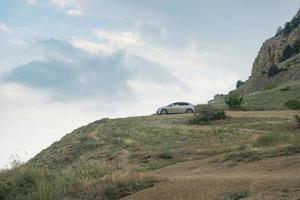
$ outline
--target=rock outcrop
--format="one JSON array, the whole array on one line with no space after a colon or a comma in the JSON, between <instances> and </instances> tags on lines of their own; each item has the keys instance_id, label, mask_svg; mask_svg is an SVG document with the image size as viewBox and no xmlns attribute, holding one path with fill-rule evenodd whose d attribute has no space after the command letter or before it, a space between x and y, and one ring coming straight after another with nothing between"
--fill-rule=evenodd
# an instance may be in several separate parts
<instances>
[{"instance_id":1,"label":"rock outcrop","mask_svg":"<svg viewBox=\"0 0 300 200\"><path fill-rule=\"evenodd\" d=\"M262 46L253 64L252 73L249 79L240 87L235 91L240 94L245 95L253 92L265 90L269 88L273 88L280 85L290 81L300 80L300 8L298 12L295 16L291 21L286 23L284 28L279 28L275 36L265 41ZM270 76L268 73L272 65L276 65L278 72L274 76Z\"/></svg>"},{"instance_id":2,"label":"rock outcrop","mask_svg":"<svg viewBox=\"0 0 300 200\"><path fill-rule=\"evenodd\" d=\"M283 61L283 55L285 50L288 46L294 46L295 44L296 43L300 41L300 8L298 12L296 15L291 21L291 22L286 23L285 27L277 32L276 36L265 41L262 46L254 62L251 77L252 79L257 77L268 70L273 64L275 64L279 63Z\"/></svg>"}]
</instances>

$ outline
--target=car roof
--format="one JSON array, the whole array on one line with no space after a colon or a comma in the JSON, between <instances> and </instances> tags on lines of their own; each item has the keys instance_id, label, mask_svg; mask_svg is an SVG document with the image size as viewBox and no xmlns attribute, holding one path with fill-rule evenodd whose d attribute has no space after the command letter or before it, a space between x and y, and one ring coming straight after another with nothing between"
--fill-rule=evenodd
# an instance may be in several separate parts
<instances>
[{"instance_id":1,"label":"car roof","mask_svg":"<svg viewBox=\"0 0 300 200\"><path fill-rule=\"evenodd\" d=\"M176 104L180 103L191 104L187 102L175 102L171 104Z\"/></svg>"}]
</instances>

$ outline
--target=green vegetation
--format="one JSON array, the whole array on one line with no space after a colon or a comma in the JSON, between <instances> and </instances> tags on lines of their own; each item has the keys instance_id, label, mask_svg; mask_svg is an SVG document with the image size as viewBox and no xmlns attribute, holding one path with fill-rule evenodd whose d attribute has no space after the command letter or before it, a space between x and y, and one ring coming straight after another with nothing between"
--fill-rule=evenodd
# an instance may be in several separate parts
<instances>
[{"instance_id":1,"label":"green vegetation","mask_svg":"<svg viewBox=\"0 0 300 200\"><path fill-rule=\"evenodd\" d=\"M295 55L297 55L300 51L300 42L299 40L297 41L292 45L290 45L288 44L285 48L283 52L282 56L280 60L280 62L282 62L290 58Z\"/></svg>"},{"instance_id":2,"label":"green vegetation","mask_svg":"<svg viewBox=\"0 0 300 200\"><path fill-rule=\"evenodd\" d=\"M280 70L277 65L273 65L269 68L268 73L268 77L271 77L277 75L280 71Z\"/></svg>"},{"instance_id":3,"label":"green vegetation","mask_svg":"<svg viewBox=\"0 0 300 200\"><path fill-rule=\"evenodd\" d=\"M128 195L145 188L151 187L156 183L161 180L155 177L147 176L140 173L128 174L123 173L111 175L108 170L100 166L94 165L90 165L86 166L81 166L78 168L71 168L64 170L52 171L54 170L43 170L35 168L31 166L21 166L15 169L1 172L0 181L0 199L11 200L35 200L73 199L97 199L114 200ZM104 178L104 175L109 175L108 177Z\"/></svg>"},{"instance_id":4,"label":"green vegetation","mask_svg":"<svg viewBox=\"0 0 300 200\"><path fill-rule=\"evenodd\" d=\"M300 101L295 99L287 101L286 101L284 105L288 108L292 110L300 110Z\"/></svg>"},{"instance_id":5,"label":"green vegetation","mask_svg":"<svg viewBox=\"0 0 300 200\"><path fill-rule=\"evenodd\" d=\"M294 116L296 123L297 121L298 128L300 128L300 117L297 115Z\"/></svg>"},{"instance_id":6,"label":"green vegetation","mask_svg":"<svg viewBox=\"0 0 300 200\"><path fill-rule=\"evenodd\" d=\"M206 104L200 104L202 105L198 105L195 107L195 111L194 116L190 121L191 124L206 124L211 122L212 121L226 119L225 111L220 109L214 108L213 106Z\"/></svg>"},{"instance_id":7,"label":"green vegetation","mask_svg":"<svg viewBox=\"0 0 300 200\"><path fill-rule=\"evenodd\" d=\"M236 84L236 89L237 89L246 83L240 80L238 80Z\"/></svg>"},{"instance_id":8,"label":"green vegetation","mask_svg":"<svg viewBox=\"0 0 300 200\"><path fill-rule=\"evenodd\" d=\"M300 22L300 18L298 17L294 18L290 21L292 22L287 22L284 27L285 28L280 27L282 28L278 28L276 36L279 35L286 35L290 33L296 28L299 26Z\"/></svg>"},{"instance_id":9,"label":"green vegetation","mask_svg":"<svg viewBox=\"0 0 300 200\"><path fill-rule=\"evenodd\" d=\"M230 110L240 110L241 108L241 107L243 100L243 96L238 95L240 94L234 93L229 94L225 99L225 102L228 106Z\"/></svg>"},{"instance_id":10,"label":"green vegetation","mask_svg":"<svg viewBox=\"0 0 300 200\"><path fill-rule=\"evenodd\" d=\"M295 99L300 99L300 80L296 80L298 81L290 81L284 84L280 85L275 85L269 89L266 90L253 92L248 94L244 95L243 102L241 106L243 110L283 110L288 108L284 105L287 101ZM226 105L224 99L223 101L222 99L209 104L214 107L222 109L228 109ZM281 90L284 88L287 88L288 86L288 89Z\"/></svg>"},{"instance_id":11,"label":"green vegetation","mask_svg":"<svg viewBox=\"0 0 300 200\"><path fill-rule=\"evenodd\" d=\"M238 200L249 197L250 196L250 192L247 190L243 191L240 191L234 192L231 194L230 194L223 199L225 200Z\"/></svg>"}]
</instances>

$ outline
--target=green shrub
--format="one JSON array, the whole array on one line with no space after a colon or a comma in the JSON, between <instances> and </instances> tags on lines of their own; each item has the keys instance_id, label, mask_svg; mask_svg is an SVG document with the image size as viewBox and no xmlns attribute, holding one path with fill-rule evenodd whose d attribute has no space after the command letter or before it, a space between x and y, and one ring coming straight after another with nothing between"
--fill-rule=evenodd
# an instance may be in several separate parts
<instances>
[{"instance_id":1,"label":"green shrub","mask_svg":"<svg viewBox=\"0 0 300 200\"><path fill-rule=\"evenodd\" d=\"M216 108L213 107L213 106L206 104L200 104L202 105L197 105L195 108L194 116L193 117L190 121L191 124L206 124L212 121L217 120L226 119L226 115L224 110Z\"/></svg>"},{"instance_id":2,"label":"green shrub","mask_svg":"<svg viewBox=\"0 0 300 200\"><path fill-rule=\"evenodd\" d=\"M240 80L238 80L236 84L236 89L237 89L246 83Z\"/></svg>"},{"instance_id":3,"label":"green shrub","mask_svg":"<svg viewBox=\"0 0 300 200\"><path fill-rule=\"evenodd\" d=\"M230 194L223 199L225 200L239 200L250 196L250 192L247 190L243 191L233 192L234 193Z\"/></svg>"},{"instance_id":4,"label":"green shrub","mask_svg":"<svg viewBox=\"0 0 300 200\"><path fill-rule=\"evenodd\" d=\"M288 108L292 110L299 110L300 108L300 101L298 100L290 100L286 102L285 103L284 105Z\"/></svg>"},{"instance_id":5,"label":"green shrub","mask_svg":"<svg viewBox=\"0 0 300 200\"><path fill-rule=\"evenodd\" d=\"M299 129L300 127L300 116L296 115L294 116L296 123L297 121L298 127Z\"/></svg>"},{"instance_id":6,"label":"green shrub","mask_svg":"<svg viewBox=\"0 0 300 200\"><path fill-rule=\"evenodd\" d=\"M172 152L163 152L159 154L158 157L158 158L165 159L172 159L174 157Z\"/></svg>"},{"instance_id":7,"label":"green shrub","mask_svg":"<svg viewBox=\"0 0 300 200\"><path fill-rule=\"evenodd\" d=\"M286 86L286 87L279 89L282 91L289 91L290 90L290 86Z\"/></svg>"},{"instance_id":8,"label":"green shrub","mask_svg":"<svg viewBox=\"0 0 300 200\"><path fill-rule=\"evenodd\" d=\"M268 72L268 76L271 77L277 75L280 71L280 70L277 65L273 65L269 68Z\"/></svg>"},{"instance_id":9,"label":"green shrub","mask_svg":"<svg viewBox=\"0 0 300 200\"><path fill-rule=\"evenodd\" d=\"M240 94L234 93L229 94L225 99L225 102L228 106L230 110L240 110L241 108L241 107L243 100L243 96L238 95Z\"/></svg>"},{"instance_id":10,"label":"green shrub","mask_svg":"<svg viewBox=\"0 0 300 200\"><path fill-rule=\"evenodd\" d=\"M280 59L280 62L282 62L299 53L300 51L300 42L298 39L293 45L289 45L289 44L286 46Z\"/></svg>"}]
</instances>

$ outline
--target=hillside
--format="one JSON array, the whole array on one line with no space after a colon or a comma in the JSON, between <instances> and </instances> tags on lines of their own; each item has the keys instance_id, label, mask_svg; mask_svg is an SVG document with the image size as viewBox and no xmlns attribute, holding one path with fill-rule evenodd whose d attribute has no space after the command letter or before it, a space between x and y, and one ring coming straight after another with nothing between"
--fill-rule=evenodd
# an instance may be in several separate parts
<instances>
[{"instance_id":1,"label":"hillside","mask_svg":"<svg viewBox=\"0 0 300 200\"><path fill-rule=\"evenodd\" d=\"M227 200L250 199L300 199L300 130L299 123L295 121L300 114L299 110L285 110L284 104L287 100L300 99L300 9L296 16L283 28L278 30L275 36L264 43L255 60L250 78L234 92L244 96L243 109L249 111L226 111L227 117L209 122L205 124L197 125L190 124L193 114L171 115L156 115L113 119L105 118L79 128L64 136L61 140L54 143L23 165L16 160L10 169L0 171L0 200L114 200L118 199L131 200L154 200L158 199L171 200L219 199ZM210 103L216 107L226 108L223 95L218 97ZM214 112L213 108L204 112ZM270 73L272 67L276 71ZM224 112L216 111L224 116Z\"/></svg>"},{"instance_id":2,"label":"hillside","mask_svg":"<svg viewBox=\"0 0 300 200\"><path fill-rule=\"evenodd\" d=\"M296 99L300 99L300 9L293 19L285 24L284 28L279 28L275 36L265 41L258 53L253 64L251 76L246 80L244 84L237 88L234 92L244 96L244 101L243 108L247 110L261 110L282 109L286 109L284 103L289 100ZM211 103L218 107L226 108L224 101L224 96L217 96ZM277 68L273 74L269 73L272 67Z\"/></svg>"},{"instance_id":3,"label":"hillside","mask_svg":"<svg viewBox=\"0 0 300 200\"><path fill-rule=\"evenodd\" d=\"M4 173L0 178L0 196L8 197L3 199L42 199L74 199L118 199L128 195L127 199L156 199L164 193L164 199L207 199L209 194L210 199L221 199L231 195L246 195L254 198L263 197L273 199L279 197L295 198L300 195L300 171L300 134L292 115L300 115L299 111L266 111L264 112L227 112L232 117L209 125L198 126L186 124L191 115L182 115L135 117L120 119L103 119L77 129L43 151L25 165L15 171ZM132 196L129 195L148 187L154 187ZM23 185L28 183L28 188L18 187L20 180ZM17 190L20 198L14 195ZM177 190L183 192L178 195ZM15 185L12 189L9 185Z\"/></svg>"}]
</instances>

